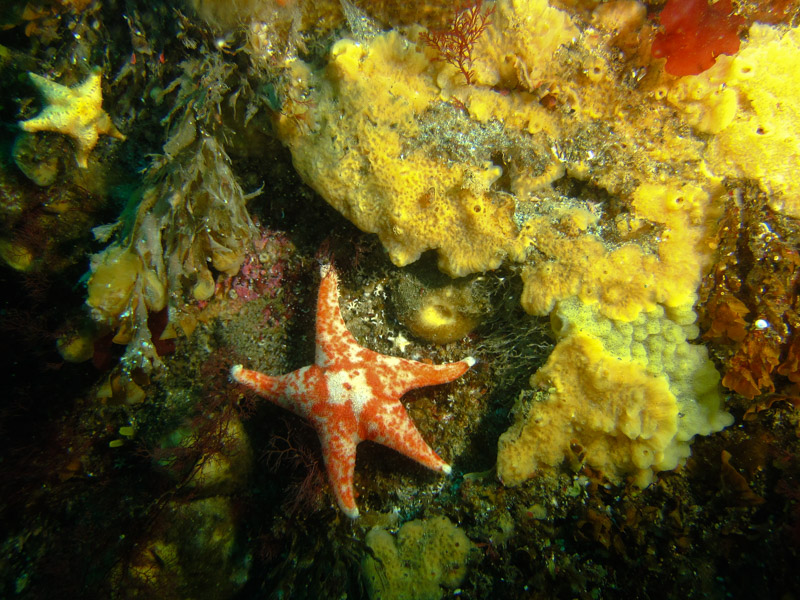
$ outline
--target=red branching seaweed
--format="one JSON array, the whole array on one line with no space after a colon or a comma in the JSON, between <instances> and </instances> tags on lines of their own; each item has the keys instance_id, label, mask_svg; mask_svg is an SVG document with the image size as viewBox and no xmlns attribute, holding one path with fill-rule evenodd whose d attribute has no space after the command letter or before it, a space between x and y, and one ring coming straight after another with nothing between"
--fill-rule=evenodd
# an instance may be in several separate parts
<instances>
[{"instance_id":1,"label":"red branching seaweed","mask_svg":"<svg viewBox=\"0 0 800 600\"><path fill-rule=\"evenodd\" d=\"M420 39L429 46L437 50L439 54L439 60L443 60L459 69L463 75L467 84L471 85L474 80L474 72L471 68L472 64L472 53L475 42L481 36L488 26L490 17L494 11L494 5L483 13L482 8L483 0L479 0L464 10L457 11L455 16L448 29L420 33Z\"/></svg>"},{"instance_id":2,"label":"red branching seaweed","mask_svg":"<svg viewBox=\"0 0 800 600\"><path fill-rule=\"evenodd\" d=\"M271 473L276 474L285 469L292 473L292 478L287 487L283 508L290 515L315 512L321 508L323 499L326 480L322 468L318 450L305 439L301 432L296 431L289 421L284 420L287 432L285 436L275 435L263 457Z\"/></svg>"},{"instance_id":3,"label":"red branching seaweed","mask_svg":"<svg viewBox=\"0 0 800 600\"><path fill-rule=\"evenodd\" d=\"M795 330L792 340L788 347L786 357L782 363L778 367L777 372L786 377L793 383L800 383L800 331Z\"/></svg>"},{"instance_id":4,"label":"red branching seaweed","mask_svg":"<svg viewBox=\"0 0 800 600\"><path fill-rule=\"evenodd\" d=\"M780 350L780 340L765 331L754 330L746 338L728 362L728 368L722 381L723 385L750 399L764 392L771 393L775 391L775 386L771 376L779 362Z\"/></svg>"},{"instance_id":5,"label":"red branching seaweed","mask_svg":"<svg viewBox=\"0 0 800 600\"><path fill-rule=\"evenodd\" d=\"M704 336L722 362L724 369L723 386L751 400L763 394L779 393L787 397L795 396L790 386L799 382L800 348L800 301L798 294L800 283L800 253L797 249L799 240L795 220L772 213L761 190L745 189L733 194L720 223L717 261L703 286L704 310L702 322L706 332Z\"/></svg>"}]
</instances>

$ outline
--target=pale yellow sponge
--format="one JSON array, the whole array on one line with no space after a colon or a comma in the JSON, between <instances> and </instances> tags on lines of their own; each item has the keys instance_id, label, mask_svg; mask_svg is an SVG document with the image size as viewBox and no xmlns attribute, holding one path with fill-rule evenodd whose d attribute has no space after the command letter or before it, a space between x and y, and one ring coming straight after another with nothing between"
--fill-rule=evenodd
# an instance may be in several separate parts
<instances>
[{"instance_id":1,"label":"pale yellow sponge","mask_svg":"<svg viewBox=\"0 0 800 600\"><path fill-rule=\"evenodd\" d=\"M800 102L793 101L800 86L800 28L784 29L756 23L750 28L748 41L736 56L719 56L716 65L700 75L680 78L666 94L669 101L682 110L688 121L699 131L715 134L709 141L705 158L709 168L719 176L742 177L759 180L771 194L770 202L773 209L796 218L800 216L800 181L797 176L800 159Z\"/></svg>"},{"instance_id":2,"label":"pale yellow sponge","mask_svg":"<svg viewBox=\"0 0 800 600\"><path fill-rule=\"evenodd\" d=\"M369 596L373 600L381 599L414 600L437 600L443 596L445 587L453 589L460 585L466 574L469 554L474 546L465 533L443 516L423 520L416 520L405 523L395 536L376 526L366 535L366 542L372 552L363 559L362 568Z\"/></svg>"},{"instance_id":3,"label":"pale yellow sponge","mask_svg":"<svg viewBox=\"0 0 800 600\"><path fill-rule=\"evenodd\" d=\"M454 277L497 267L507 255L519 252L518 232L513 220L515 204L509 195L495 192L490 188L503 172L489 161L478 164L447 159L424 142L418 117L438 103L439 90L434 84L429 60L416 46L395 32L388 32L365 44L346 39L338 41L331 50L329 63L324 73L316 74L295 64L298 84L290 94L278 126L279 135L289 145L297 170L327 201L362 230L378 234L392 261L400 267L417 260L423 251L437 249L440 268ZM303 100L303 85L309 86L310 101Z\"/></svg>"},{"instance_id":4,"label":"pale yellow sponge","mask_svg":"<svg viewBox=\"0 0 800 600\"><path fill-rule=\"evenodd\" d=\"M719 175L744 177L757 179L771 192L770 203L773 209L795 218L800 218L800 180L797 175L800 164L800 102L795 101L800 84L800 28L794 28L783 34L769 26L755 24L750 30L750 44L732 61L731 70L738 79L736 87L740 95L741 109L731 124L709 143L707 163Z\"/></svg>"},{"instance_id":5,"label":"pale yellow sponge","mask_svg":"<svg viewBox=\"0 0 800 600\"><path fill-rule=\"evenodd\" d=\"M632 321L605 319L595 306L587 305L573 298L560 303L551 316L553 331L560 340L574 335L585 334L600 340L605 351L617 361L637 363L650 375L665 378L671 392L675 395L681 415L675 440L682 442L689 440L695 435L707 435L728 426L733 420L729 414L721 410L722 400L719 375L709 357L705 346L690 343L699 333L692 303L666 308L659 305L641 313Z\"/></svg>"},{"instance_id":6,"label":"pale yellow sponge","mask_svg":"<svg viewBox=\"0 0 800 600\"><path fill-rule=\"evenodd\" d=\"M579 31L567 13L552 7L547 0L498 0L493 3L494 9L487 32L477 40L474 53L475 59L473 65L477 81L481 84L512 89L520 85L530 90L536 88L543 78L553 75L554 63L551 58L560 48L578 39Z\"/></svg>"},{"instance_id":7,"label":"pale yellow sponge","mask_svg":"<svg viewBox=\"0 0 800 600\"><path fill-rule=\"evenodd\" d=\"M600 470L614 482L632 473L638 483L646 485L652 476L652 469L674 468L677 464L676 457L665 454L677 430L677 403L665 380L648 374L641 365L616 360L607 353L597 339L581 334L571 337L558 345L546 364L532 379L533 385L550 391L542 402L532 402L527 412L521 409L513 426L500 437L497 466L498 476L505 485L517 485L532 477L537 470L560 465L577 444L585 451L587 463Z\"/></svg>"},{"instance_id":8,"label":"pale yellow sponge","mask_svg":"<svg viewBox=\"0 0 800 600\"><path fill-rule=\"evenodd\" d=\"M616 221L617 237L632 240L621 244L608 244L598 235L583 232L581 228L561 218L556 224L550 218L536 217L529 220L523 228L523 236L533 240L538 255L523 271L524 290L521 303L528 313L547 315L560 300L575 296L586 304L597 304L599 312L608 318L631 321L644 310L654 310L657 305L678 306L692 303L704 269L711 257L712 248L707 239L708 222L717 216L718 211L710 194L692 184L669 186L658 184L642 184L635 191L628 218Z\"/></svg>"},{"instance_id":9,"label":"pale yellow sponge","mask_svg":"<svg viewBox=\"0 0 800 600\"><path fill-rule=\"evenodd\" d=\"M692 345L687 340L696 336L695 315L690 305L666 310L658 306L629 322L603 318L596 309L574 298L560 303L550 319L559 342L545 365L531 379L531 385L545 395L543 401L518 405L515 423L499 440L498 475L506 485L516 485L531 477L539 469L557 466L580 447L587 464L602 471L611 481L618 482L627 479L642 487L650 483L655 473L676 468L690 454L689 443L693 437L719 431L733 422L731 415L723 411L718 375L703 346Z\"/></svg>"}]
</instances>

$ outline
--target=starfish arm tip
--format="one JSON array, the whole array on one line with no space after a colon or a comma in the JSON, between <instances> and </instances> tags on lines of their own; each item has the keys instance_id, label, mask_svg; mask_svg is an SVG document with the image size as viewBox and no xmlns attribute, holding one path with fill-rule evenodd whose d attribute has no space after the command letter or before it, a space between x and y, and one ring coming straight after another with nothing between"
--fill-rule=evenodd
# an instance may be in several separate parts
<instances>
[{"instance_id":1,"label":"starfish arm tip","mask_svg":"<svg viewBox=\"0 0 800 600\"><path fill-rule=\"evenodd\" d=\"M48 79L36 73L32 72L28 72L28 76L33 83L37 87L41 85L43 86L47 85L51 83Z\"/></svg>"},{"instance_id":2,"label":"starfish arm tip","mask_svg":"<svg viewBox=\"0 0 800 600\"><path fill-rule=\"evenodd\" d=\"M230 371L231 376L234 380L239 381L240 381L239 377L242 370L243 370L243 366L240 364L233 366Z\"/></svg>"},{"instance_id":3,"label":"starfish arm tip","mask_svg":"<svg viewBox=\"0 0 800 600\"><path fill-rule=\"evenodd\" d=\"M453 474L452 473L452 468L449 464L445 464L441 467L441 470L444 474L449 475Z\"/></svg>"},{"instance_id":4,"label":"starfish arm tip","mask_svg":"<svg viewBox=\"0 0 800 600\"><path fill-rule=\"evenodd\" d=\"M470 367L474 366L476 364L476 360L474 357L470 356L466 358L461 361L464 362Z\"/></svg>"},{"instance_id":5,"label":"starfish arm tip","mask_svg":"<svg viewBox=\"0 0 800 600\"><path fill-rule=\"evenodd\" d=\"M357 519L360 515L359 511L357 507L349 508L344 508L343 506L342 510L346 516L352 519Z\"/></svg>"}]
</instances>

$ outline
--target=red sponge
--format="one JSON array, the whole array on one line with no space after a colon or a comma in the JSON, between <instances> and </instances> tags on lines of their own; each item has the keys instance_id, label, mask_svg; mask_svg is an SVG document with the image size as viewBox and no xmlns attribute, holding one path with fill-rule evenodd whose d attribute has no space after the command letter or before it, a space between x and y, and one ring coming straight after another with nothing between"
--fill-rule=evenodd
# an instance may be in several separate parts
<instances>
[{"instance_id":1,"label":"red sponge","mask_svg":"<svg viewBox=\"0 0 800 600\"><path fill-rule=\"evenodd\" d=\"M665 71L675 76L696 75L710 68L719 54L735 54L739 49L740 43L738 31L745 21L741 16L734 15L730 0L720 0L714 4L709 4L707 0L669 0L660 15L660 22L664 30L656 35L652 47L652 56L656 58L667 57Z\"/></svg>"}]
</instances>

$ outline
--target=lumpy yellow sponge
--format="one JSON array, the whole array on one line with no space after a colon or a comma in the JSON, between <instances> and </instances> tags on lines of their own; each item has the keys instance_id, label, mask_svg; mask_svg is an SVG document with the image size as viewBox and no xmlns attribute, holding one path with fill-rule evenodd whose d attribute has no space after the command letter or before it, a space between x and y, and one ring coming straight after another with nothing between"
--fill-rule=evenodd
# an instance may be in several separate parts
<instances>
[{"instance_id":1,"label":"lumpy yellow sponge","mask_svg":"<svg viewBox=\"0 0 800 600\"><path fill-rule=\"evenodd\" d=\"M595 304L606 318L631 321L642 312L655 309L657 305L678 306L692 303L703 272L711 256L711 248L707 239L708 222L716 213L712 195L694 185L641 184L634 193L629 218L616 222L617 236L632 240L621 244L610 245L593 233L584 233L577 227L565 227L563 221L554 224L551 219L540 217L529 219L522 234L535 241L535 248L542 255L524 269L522 276L525 284L521 303L528 313L547 315L560 300L576 296L584 303Z\"/></svg>"},{"instance_id":2,"label":"lumpy yellow sponge","mask_svg":"<svg viewBox=\"0 0 800 600\"><path fill-rule=\"evenodd\" d=\"M689 444L694 435L706 435L732 424L732 416L721 409L722 398L719 387L719 376L708 357L705 347L689 344L688 339L696 336L695 315L690 305L665 310L661 306L642 312L633 321L615 320L602 317L596 308L573 298L560 303L551 318L559 343L545 365L531 379L532 386L546 393L544 401L517 408L517 420L499 440L498 475L507 485L515 485L531 477L538 468L558 466L576 444L584 450L586 462L617 482L627 478L639 486L647 486L656 472L675 468L690 454Z\"/></svg>"},{"instance_id":3,"label":"lumpy yellow sponge","mask_svg":"<svg viewBox=\"0 0 800 600\"><path fill-rule=\"evenodd\" d=\"M705 158L710 169L719 176L757 178L772 193L770 201L774 209L796 218L800 217L800 182L796 174L800 158L800 103L791 100L800 88L800 28L782 29L756 23L749 29L749 39L740 52L733 56L720 56L713 67L700 75L680 78L667 93L667 99L681 110L689 122L699 131L716 134L709 142Z\"/></svg>"},{"instance_id":4,"label":"lumpy yellow sponge","mask_svg":"<svg viewBox=\"0 0 800 600\"><path fill-rule=\"evenodd\" d=\"M469 67L473 84L467 85L465 74L420 39L420 29L393 31L357 40L343 38L332 45L325 67L316 67L293 58L283 63L275 131L291 151L298 173L333 207L364 231L377 234L395 265L406 266L428 249L438 252L440 270L454 277L496 268L505 260L525 261L531 246L554 255L555 262L534 260L532 279L541 265L569 278L567 293L595 294L604 287L603 277L586 277L585 267L574 262L587 249L606 256L611 249L583 237L577 245L552 243L546 232L527 220L541 200L557 196L552 184L568 174L616 195L615 203L625 209L637 184L656 180L673 193L700 196L714 190L706 175L694 168L702 143L683 135L666 108L620 83L610 64L604 34L583 35L567 12L551 7L547 0L498 0L483 7L490 11L486 29L475 42ZM602 262L612 271L646 272L654 257L637 258L638 249L626 249ZM613 301L623 314L653 303L654 286L643 292L632 288L643 282L636 280L622 294L641 297ZM530 295L531 312L548 313L561 291L538 303ZM577 280L587 280L592 289L574 290ZM665 279L681 276L664 267Z\"/></svg>"},{"instance_id":5,"label":"lumpy yellow sponge","mask_svg":"<svg viewBox=\"0 0 800 600\"><path fill-rule=\"evenodd\" d=\"M601 469L609 479L618 481L628 474L634 474L638 483L647 484L652 476L652 469L675 468L678 457L666 453L677 430L677 403L664 378L650 376L641 365L616 360L607 353L599 341L587 335L579 334L559 344L546 364L532 379L533 385L550 391L544 402L534 402L527 414L519 414L516 423L500 438L497 468L500 480L507 485L517 485L531 477L537 469L559 466L573 446L578 443L586 452L586 460L591 466Z\"/></svg>"},{"instance_id":6,"label":"lumpy yellow sponge","mask_svg":"<svg viewBox=\"0 0 800 600\"><path fill-rule=\"evenodd\" d=\"M474 68L479 83L491 86L499 86L511 89L520 85L530 90L538 86L543 79L553 75L554 61L542 57L551 57L562 47L578 39L579 31L567 13L552 7L547 0L498 0L493 3L495 9L485 36L480 36L476 42Z\"/></svg>"},{"instance_id":7,"label":"lumpy yellow sponge","mask_svg":"<svg viewBox=\"0 0 800 600\"><path fill-rule=\"evenodd\" d=\"M367 555L361 563L370 599L425 600L437 600L443 596L445 588L456 588L466 576L469 554L473 546L466 534L443 516L422 520L416 520L405 523L395 537L377 526L366 535L366 542L372 551L372 555Z\"/></svg>"},{"instance_id":8,"label":"lumpy yellow sponge","mask_svg":"<svg viewBox=\"0 0 800 600\"><path fill-rule=\"evenodd\" d=\"M492 192L491 185L502 175L502 169L488 161L481 164L449 160L433 152L423 137L418 118L439 103L439 90L434 84L431 62L417 46L393 31L363 43L343 38L332 47L328 66L323 73L314 73L299 63L293 64L295 86L288 91L277 132L291 149L297 171L338 211L364 231L377 233L393 262L401 267L415 261L425 250L436 249L439 253L441 270L455 277L496 267L517 248L517 228L513 222L514 202L509 196Z\"/></svg>"}]
</instances>

